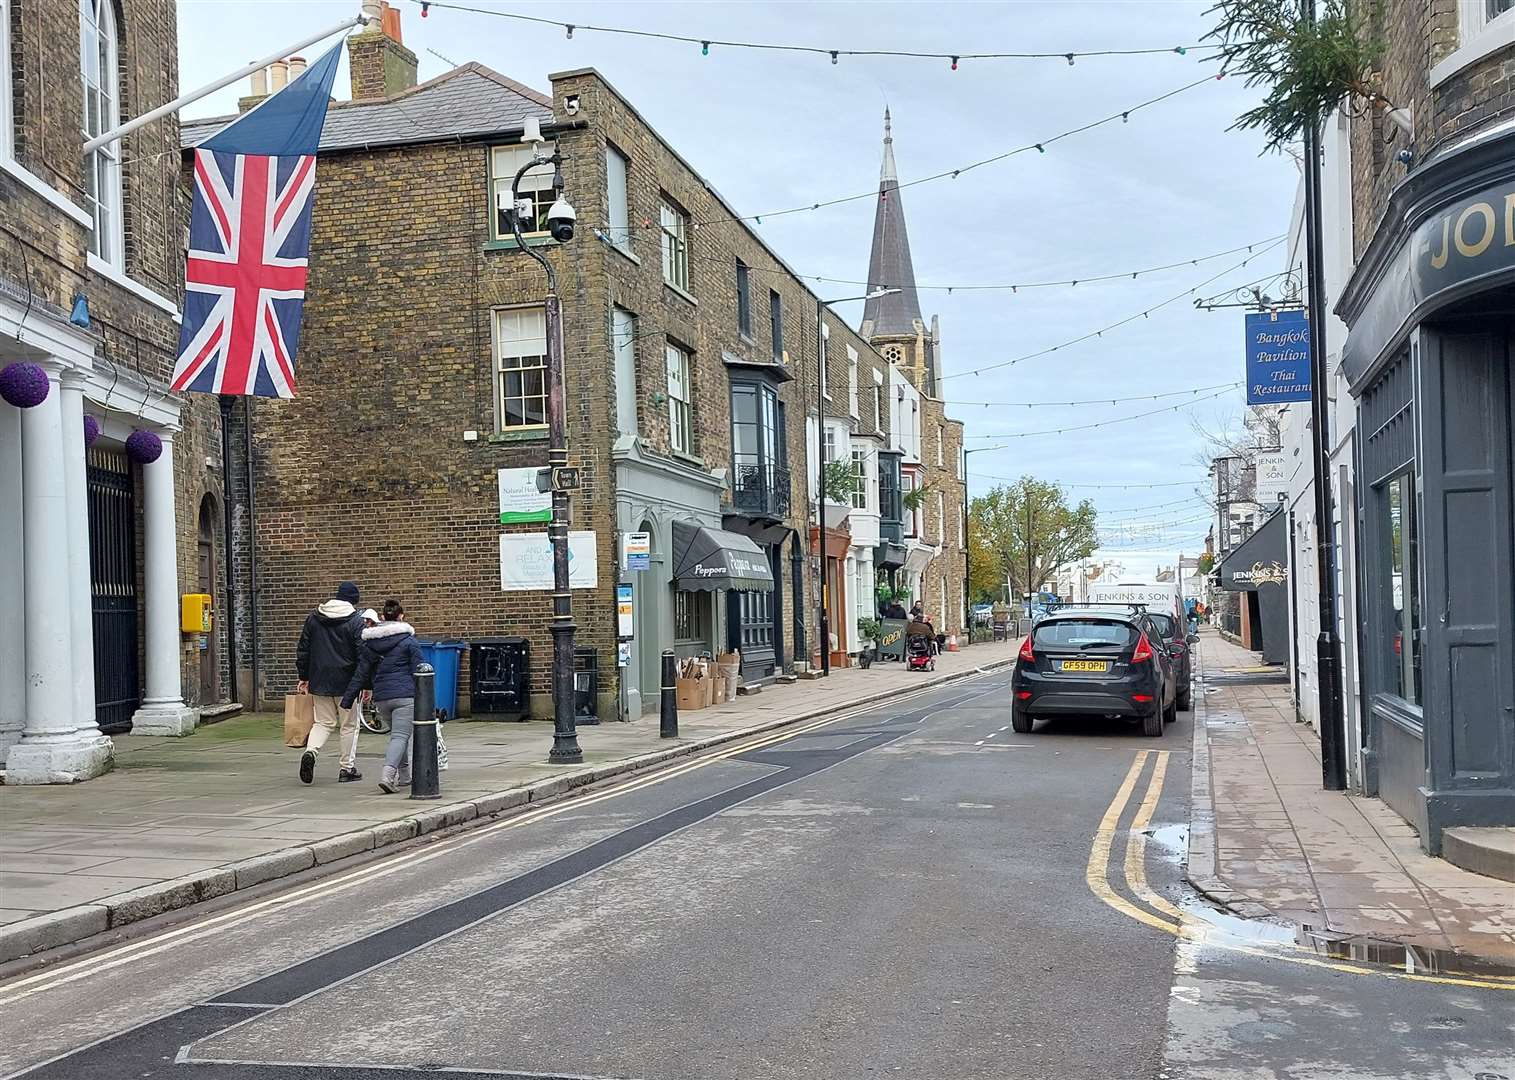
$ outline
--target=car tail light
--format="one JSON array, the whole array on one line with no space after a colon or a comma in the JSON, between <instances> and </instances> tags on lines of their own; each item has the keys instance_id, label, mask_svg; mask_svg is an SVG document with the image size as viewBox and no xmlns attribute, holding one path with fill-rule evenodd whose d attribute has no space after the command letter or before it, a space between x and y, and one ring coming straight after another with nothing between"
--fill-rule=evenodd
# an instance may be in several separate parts
<instances>
[{"instance_id":1,"label":"car tail light","mask_svg":"<svg viewBox=\"0 0 1515 1080\"><path fill-rule=\"evenodd\" d=\"M1142 694L1133 694L1132 697L1133 702L1142 703L1147 703L1154 700L1152 695Z\"/></svg>"},{"instance_id":2,"label":"car tail light","mask_svg":"<svg viewBox=\"0 0 1515 1080\"><path fill-rule=\"evenodd\" d=\"M1147 635L1143 631L1132 655L1132 663L1143 663L1151 660L1154 655Z\"/></svg>"},{"instance_id":3,"label":"car tail light","mask_svg":"<svg viewBox=\"0 0 1515 1080\"><path fill-rule=\"evenodd\" d=\"M1016 693L1017 699L1022 701L1029 700L1032 696L1032 692L1023 690Z\"/></svg>"},{"instance_id":4,"label":"car tail light","mask_svg":"<svg viewBox=\"0 0 1515 1080\"><path fill-rule=\"evenodd\" d=\"M1035 655L1032 646L1032 640L1029 634L1024 640L1019 653L1019 658L1028 663L1035 663Z\"/></svg>"}]
</instances>

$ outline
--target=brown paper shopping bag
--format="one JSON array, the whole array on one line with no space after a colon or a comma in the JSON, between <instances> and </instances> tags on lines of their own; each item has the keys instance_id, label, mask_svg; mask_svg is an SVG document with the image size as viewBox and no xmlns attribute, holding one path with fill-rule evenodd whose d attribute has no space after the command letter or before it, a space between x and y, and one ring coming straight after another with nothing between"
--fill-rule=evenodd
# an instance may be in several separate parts
<instances>
[{"instance_id":1,"label":"brown paper shopping bag","mask_svg":"<svg viewBox=\"0 0 1515 1080\"><path fill-rule=\"evenodd\" d=\"M284 719L283 729L285 745L289 747L304 747L314 723L313 712L314 698L307 694L290 694L285 696Z\"/></svg>"}]
</instances>

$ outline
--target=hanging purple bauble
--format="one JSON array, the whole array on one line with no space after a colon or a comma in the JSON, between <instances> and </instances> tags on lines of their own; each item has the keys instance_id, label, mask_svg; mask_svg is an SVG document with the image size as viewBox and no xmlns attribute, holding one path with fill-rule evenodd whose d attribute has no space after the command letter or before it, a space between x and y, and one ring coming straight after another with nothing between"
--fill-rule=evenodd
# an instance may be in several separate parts
<instances>
[{"instance_id":1,"label":"hanging purple bauble","mask_svg":"<svg viewBox=\"0 0 1515 1080\"><path fill-rule=\"evenodd\" d=\"M28 362L14 362L0 369L0 396L8 403L18 408L33 408L46 400L49 392L49 383L46 371L39 365Z\"/></svg>"},{"instance_id":2,"label":"hanging purple bauble","mask_svg":"<svg viewBox=\"0 0 1515 1080\"><path fill-rule=\"evenodd\" d=\"M83 422L84 428L84 440L86 448L91 447L98 439L101 433L101 428L98 420L92 414L85 414Z\"/></svg>"},{"instance_id":3,"label":"hanging purple bauble","mask_svg":"<svg viewBox=\"0 0 1515 1080\"><path fill-rule=\"evenodd\" d=\"M137 429L126 439L125 448L129 458L138 464L145 465L155 462L161 455L163 447L160 438L152 432Z\"/></svg>"}]
</instances>

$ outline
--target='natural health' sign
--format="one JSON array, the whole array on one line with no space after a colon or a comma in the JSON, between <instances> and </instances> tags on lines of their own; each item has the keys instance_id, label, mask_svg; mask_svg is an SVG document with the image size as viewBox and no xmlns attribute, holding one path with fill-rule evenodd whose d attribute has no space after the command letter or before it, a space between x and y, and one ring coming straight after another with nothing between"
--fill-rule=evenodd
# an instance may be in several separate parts
<instances>
[{"instance_id":1,"label":"'natural health' sign","mask_svg":"<svg viewBox=\"0 0 1515 1080\"><path fill-rule=\"evenodd\" d=\"M1267 405L1311 400L1309 325L1304 310L1284 310L1275 312L1246 315L1247 352L1246 357L1247 405Z\"/></svg>"}]
</instances>

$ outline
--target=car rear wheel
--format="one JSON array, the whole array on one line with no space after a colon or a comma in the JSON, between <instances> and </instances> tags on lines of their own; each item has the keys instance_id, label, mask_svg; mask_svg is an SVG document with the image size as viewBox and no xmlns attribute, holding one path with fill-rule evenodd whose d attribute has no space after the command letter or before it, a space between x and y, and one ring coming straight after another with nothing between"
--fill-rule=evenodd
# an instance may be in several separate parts
<instances>
[{"instance_id":1,"label":"car rear wheel","mask_svg":"<svg viewBox=\"0 0 1515 1080\"><path fill-rule=\"evenodd\" d=\"M1169 706L1164 712L1163 718L1165 723L1172 723L1176 721L1178 712L1178 706L1176 697L1174 703Z\"/></svg>"},{"instance_id":2,"label":"car rear wheel","mask_svg":"<svg viewBox=\"0 0 1515 1080\"><path fill-rule=\"evenodd\" d=\"M1161 710L1155 711L1150 715L1142 717L1142 734L1147 737L1160 737L1163 733L1165 713Z\"/></svg>"},{"instance_id":3,"label":"car rear wheel","mask_svg":"<svg viewBox=\"0 0 1515 1080\"><path fill-rule=\"evenodd\" d=\"M1012 710L1012 730L1018 734L1027 734L1032 732L1034 720L1030 715L1019 710Z\"/></svg>"},{"instance_id":4,"label":"car rear wheel","mask_svg":"<svg viewBox=\"0 0 1515 1080\"><path fill-rule=\"evenodd\" d=\"M1186 688L1178 697L1176 701L1176 709L1179 711L1192 711L1192 688Z\"/></svg>"}]
</instances>

